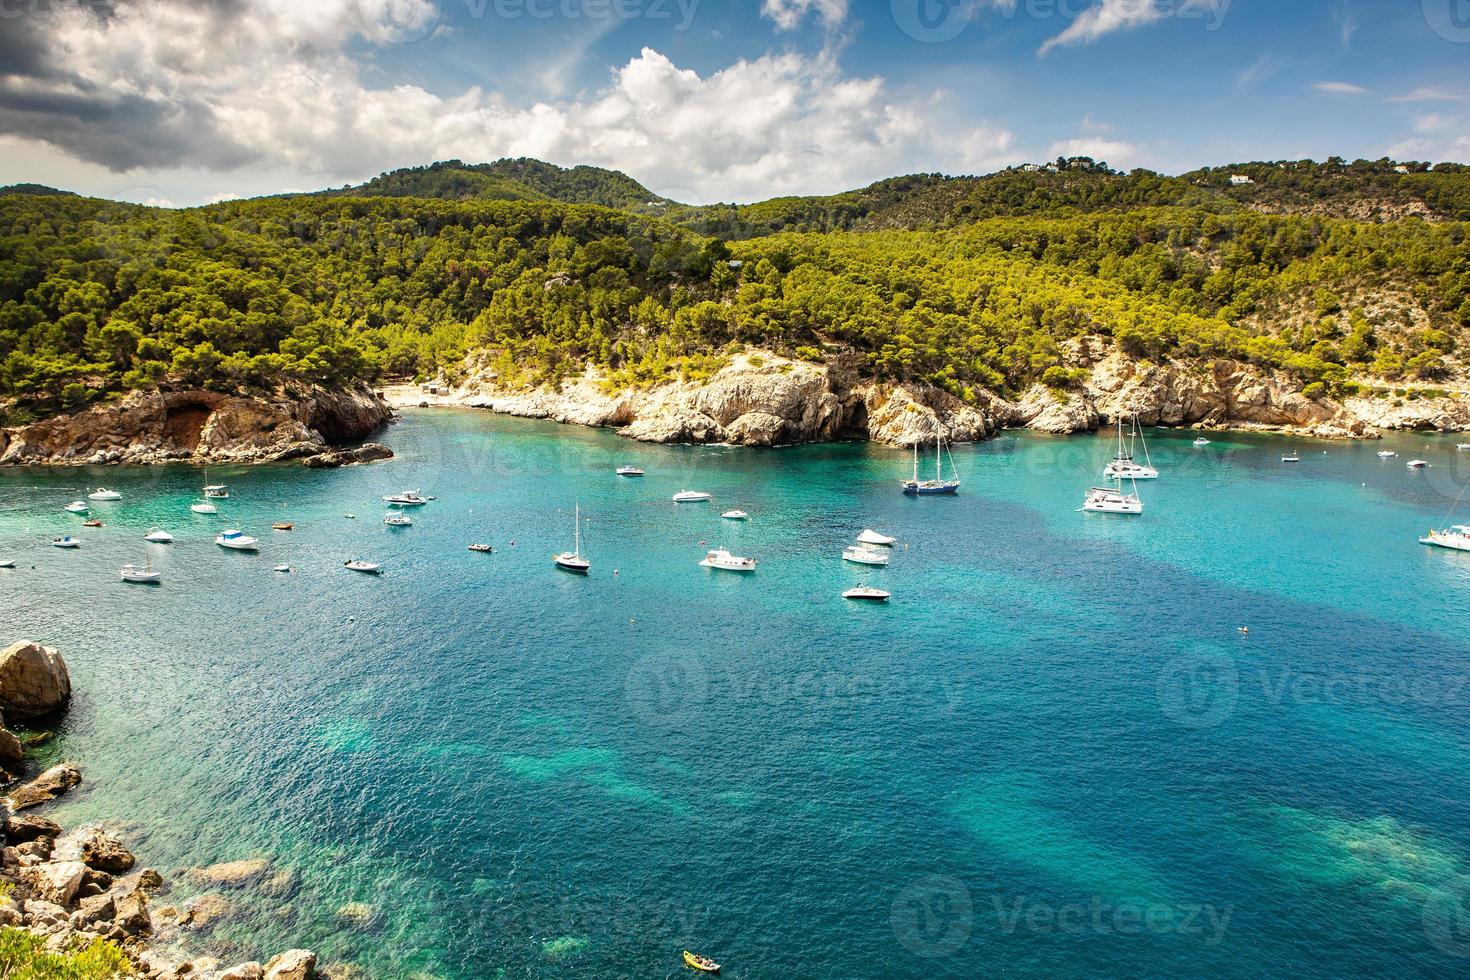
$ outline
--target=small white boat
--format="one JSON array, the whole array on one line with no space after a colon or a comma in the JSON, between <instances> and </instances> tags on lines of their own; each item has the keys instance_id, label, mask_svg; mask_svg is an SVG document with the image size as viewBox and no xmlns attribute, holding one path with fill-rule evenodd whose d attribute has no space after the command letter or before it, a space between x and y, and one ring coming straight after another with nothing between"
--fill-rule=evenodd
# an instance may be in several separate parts
<instances>
[{"instance_id":1,"label":"small white boat","mask_svg":"<svg viewBox=\"0 0 1470 980\"><path fill-rule=\"evenodd\" d=\"M871 529L866 529L857 537L857 541L862 544L889 547L893 546L896 542L896 538L891 536L885 535Z\"/></svg>"},{"instance_id":2,"label":"small white boat","mask_svg":"<svg viewBox=\"0 0 1470 980\"><path fill-rule=\"evenodd\" d=\"M385 496L381 499L392 506L401 507L413 507L424 506L429 502L429 498L423 497L420 490L407 490L395 495Z\"/></svg>"},{"instance_id":3,"label":"small white boat","mask_svg":"<svg viewBox=\"0 0 1470 980\"><path fill-rule=\"evenodd\" d=\"M253 552L258 550L258 540L238 530L225 530L215 538L215 543L221 547L232 550Z\"/></svg>"},{"instance_id":4,"label":"small white boat","mask_svg":"<svg viewBox=\"0 0 1470 980\"><path fill-rule=\"evenodd\" d=\"M590 561L580 554L580 508L578 504L574 512L574 550L554 556L553 561L558 568L577 574L587 574L590 569Z\"/></svg>"},{"instance_id":5,"label":"small white boat","mask_svg":"<svg viewBox=\"0 0 1470 980\"><path fill-rule=\"evenodd\" d=\"M673 495L672 500L677 503L702 502L706 502L712 499L712 494L704 492L684 490Z\"/></svg>"},{"instance_id":6,"label":"small white boat","mask_svg":"<svg viewBox=\"0 0 1470 980\"><path fill-rule=\"evenodd\" d=\"M1281 460L1282 463L1297 463L1301 462L1299 454L1294 450L1282 455Z\"/></svg>"},{"instance_id":7,"label":"small white boat","mask_svg":"<svg viewBox=\"0 0 1470 980\"><path fill-rule=\"evenodd\" d=\"M196 503L191 505L190 509L193 513L207 515L218 514L218 509L214 504L206 502Z\"/></svg>"},{"instance_id":8,"label":"small white boat","mask_svg":"<svg viewBox=\"0 0 1470 980\"><path fill-rule=\"evenodd\" d=\"M849 600L877 602L887 602L891 597L891 593L880 589L860 586L843 592L842 597Z\"/></svg>"},{"instance_id":9,"label":"small white boat","mask_svg":"<svg viewBox=\"0 0 1470 980\"><path fill-rule=\"evenodd\" d=\"M493 553L494 549L492 545L480 543L468 545L468 550L472 552L486 554Z\"/></svg>"},{"instance_id":10,"label":"small white boat","mask_svg":"<svg viewBox=\"0 0 1470 980\"><path fill-rule=\"evenodd\" d=\"M645 475L645 470L634 466L629 465L617 467L616 474L623 477L641 477Z\"/></svg>"},{"instance_id":11,"label":"small white boat","mask_svg":"<svg viewBox=\"0 0 1470 980\"><path fill-rule=\"evenodd\" d=\"M867 565L885 567L890 563L891 558L888 552L879 550L863 545L854 545L845 549L842 556L845 561Z\"/></svg>"},{"instance_id":12,"label":"small white boat","mask_svg":"<svg viewBox=\"0 0 1470 980\"><path fill-rule=\"evenodd\" d=\"M350 560L344 563L344 567L352 571L364 574L373 575L380 575L382 571L381 565L359 560Z\"/></svg>"},{"instance_id":13,"label":"small white boat","mask_svg":"<svg viewBox=\"0 0 1470 980\"><path fill-rule=\"evenodd\" d=\"M737 521L747 520L749 516L748 513L742 510L733 510L725 512L721 515L722 519Z\"/></svg>"},{"instance_id":14,"label":"small white boat","mask_svg":"<svg viewBox=\"0 0 1470 980\"><path fill-rule=\"evenodd\" d=\"M1120 479L1113 488L1093 488L1088 491L1082 508L1084 512L1095 513L1133 515L1141 515L1143 511L1143 504L1137 493L1123 494Z\"/></svg>"},{"instance_id":15,"label":"small white boat","mask_svg":"<svg viewBox=\"0 0 1470 980\"><path fill-rule=\"evenodd\" d=\"M121 580L128 583L147 584L160 584L162 580L162 572L151 570L151 562L144 566L129 564L122 566L120 573Z\"/></svg>"},{"instance_id":16,"label":"small white boat","mask_svg":"<svg viewBox=\"0 0 1470 980\"><path fill-rule=\"evenodd\" d=\"M292 567L289 565L278 565L273 568L273 571L277 573L288 574L292 572Z\"/></svg>"},{"instance_id":17,"label":"small white boat","mask_svg":"<svg viewBox=\"0 0 1470 980\"><path fill-rule=\"evenodd\" d=\"M1458 451L1470 451L1470 443L1458 443L1456 447Z\"/></svg>"},{"instance_id":18,"label":"small white boat","mask_svg":"<svg viewBox=\"0 0 1470 980\"><path fill-rule=\"evenodd\" d=\"M74 549L79 548L81 544L80 540L70 535L65 535L54 539L51 543L53 547L64 549Z\"/></svg>"},{"instance_id":19,"label":"small white boat","mask_svg":"<svg viewBox=\"0 0 1470 980\"><path fill-rule=\"evenodd\" d=\"M414 523L411 518L404 514L398 513L386 515L383 522L387 525L397 527L403 527L410 526Z\"/></svg>"},{"instance_id":20,"label":"small white boat","mask_svg":"<svg viewBox=\"0 0 1470 980\"><path fill-rule=\"evenodd\" d=\"M123 495L121 493L103 488L99 488L88 496L88 499L94 501L105 501L109 502L121 500Z\"/></svg>"},{"instance_id":21,"label":"small white boat","mask_svg":"<svg viewBox=\"0 0 1470 980\"><path fill-rule=\"evenodd\" d=\"M220 485L212 485L203 488L203 493L206 498L215 499L226 499L230 497L227 487Z\"/></svg>"},{"instance_id":22,"label":"small white boat","mask_svg":"<svg viewBox=\"0 0 1470 980\"><path fill-rule=\"evenodd\" d=\"M1470 526L1459 525L1441 530L1430 530L1425 537L1418 540L1422 544L1455 550L1470 551Z\"/></svg>"},{"instance_id":23,"label":"small white boat","mask_svg":"<svg viewBox=\"0 0 1470 980\"><path fill-rule=\"evenodd\" d=\"M160 529L155 529L149 531L145 536L145 541L156 544L166 544L173 543L174 539L170 533Z\"/></svg>"},{"instance_id":24,"label":"small white boat","mask_svg":"<svg viewBox=\"0 0 1470 980\"><path fill-rule=\"evenodd\" d=\"M89 508L87 504L81 501L75 501L64 507L65 511L75 514L84 514L89 512Z\"/></svg>"},{"instance_id":25,"label":"small white boat","mask_svg":"<svg viewBox=\"0 0 1470 980\"><path fill-rule=\"evenodd\" d=\"M13 569L17 566L13 559L0 559L0 569Z\"/></svg>"},{"instance_id":26,"label":"small white boat","mask_svg":"<svg viewBox=\"0 0 1470 980\"><path fill-rule=\"evenodd\" d=\"M737 556L724 549L709 550L704 560L700 562L700 566L715 569L742 572L752 572L756 570L757 564L755 559Z\"/></svg>"},{"instance_id":27,"label":"small white boat","mask_svg":"<svg viewBox=\"0 0 1470 980\"><path fill-rule=\"evenodd\" d=\"M1429 467L1430 465L1427 461L1415 459L1405 464L1412 469L1421 469Z\"/></svg>"},{"instance_id":28,"label":"small white boat","mask_svg":"<svg viewBox=\"0 0 1470 980\"><path fill-rule=\"evenodd\" d=\"M1211 440L1203 437L1199 437L1193 441L1193 446L1197 448L1202 448L1211 445Z\"/></svg>"},{"instance_id":29,"label":"small white boat","mask_svg":"<svg viewBox=\"0 0 1470 980\"><path fill-rule=\"evenodd\" d=\"M1382 459L1386 459L1397 458L1398 454L1394 451L1388 450L1378 451L1377 456Z\"/></svg>"}]
</instances>

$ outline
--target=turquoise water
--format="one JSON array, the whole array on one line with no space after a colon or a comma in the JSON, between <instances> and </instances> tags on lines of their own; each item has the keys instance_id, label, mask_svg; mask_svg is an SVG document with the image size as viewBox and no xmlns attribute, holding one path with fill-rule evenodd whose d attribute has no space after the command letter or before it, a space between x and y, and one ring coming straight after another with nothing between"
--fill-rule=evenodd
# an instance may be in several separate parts
<instances>
[{"instance_id":1,"label":"turquoise water","mask_svg":"<svg viewBox=\"0 0 1470 980\"><path fill-rule=\"evenodd\" d=\"M1283 440L1226 433L1198 451L1187 434L1155 434L1150 447L1166 478L1141 487L1149 512L1139 520L1075 512L1111 451L1107 438L1016 435L955 451L965 489L955 500L900 496L905 454L859 444L763 451L635 445L603 432L452 411L411 414L386 434L397 460L330 473L291 468L211 469L235 493L215 519L188 513L203 474L188 468L0 473L0 553L21 566L0 574L3 637L34 637L66 652L79 696L41 760L78 759L89 781L53 815L63 823L128 816L120 831L189 900L183 867L258 855L295 874L290 887L232 895L240 909L212 933L175 940L245 958L300 944L383 977L681 977L684 947L720 958L727 977L1447 976L1470 970L1470 733L1470 556L1422 548L1416 535L1444 522L1470 472L1447 438L1397 437L1398 460L1377 460L1378 445L1301 444L1303 463L1282 466ZM844 565L840 549L863 526L900 537L889 569ZM407 530L384 527L379 496L411 486L438 496ZM162 588L122 586L116 568L147 556L143 532L168 527L178 543L152 549ZM94 505L106 528L86 531L61 506L99 482L123 491L123 503ZM594 572L585 580L554 571L549 556L570 546L577 501ZM755 576L712 573L696 565L708 545L759 558ZM261 536L260 555L224 553L211 540L225 526ZM888 607L846 604L839 593L861 582L893 591ZM674 506L669 496L684 487L716 493L714 504ZM381 580L341 569L354 556L385 563ZM86 541L77 553L48 548L48 538L71 529ZM648 469L642 481L612 476L622 461ZM371 906L349 922L336 911L349 901ZM719 521L734 506L753 514L745 525ZM1416 474L1402 464L1417 455L1436 465Z\"/></svg>"}]
</instances>

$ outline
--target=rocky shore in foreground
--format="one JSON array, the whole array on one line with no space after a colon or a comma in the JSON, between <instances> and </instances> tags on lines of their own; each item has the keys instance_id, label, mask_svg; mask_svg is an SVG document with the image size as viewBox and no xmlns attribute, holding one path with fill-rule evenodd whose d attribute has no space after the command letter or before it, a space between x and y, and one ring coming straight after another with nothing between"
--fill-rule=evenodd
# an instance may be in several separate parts
<instances>
[{"instance_id":1,"label":"rocky shore in foreground","mask_svg":"<svg viewBox=\"0 0 1470 980\"><path fill-rule=\"evenodd\" d=\"M390 458L391 450L372 443L342 449L340 444L359 442L389 422L393 411L379 395L363 386L331 390L313 385L288 385L271 392L230 394L204 389L135 390L120 400L23 426L0 429L0 465L95 465L181 462L199 464L255 463L300 460L311 466L339 466Z\"/></svg>"},{"instance_id":2,"label":"rocky shore in foreground","mask_svg":"<svg viewBox=\"0 0 1470 980\"><path fill-rule=\"evenodd\" d=\"M471 356L460 383L396 386L385 391L393 407L458 406L579 425L613 427L630 439L659 443L724 443L758 447L860 438L903 448L933 440L936 420L953 442L980 441L1010 427L1060 434L1091 432L1136 413L1144 425L1273 431L1330 439L1366 439L1394 429L1457 431L1470 429L1470 398L1463 392L1347 398L1310 397L1295 378L1239 362L1216 359L1152 363L1127 356L1106 338L1084 337L1065 345L1064 363L1074 379L1060 389L1038 384L1013 401L980 390L968 402L934 386L861 378L854 364L838 359L822 364L793 360L768 352L745 352L704 381L667 382L644 388L615 388L593 369L556 387L522 388L503 385L486 362Z\"/></svg>"},{"instance_id":3,"label":"rocky shore in foreground","mask_svg":"<svg viewBox=\"0 0 1470 980\"><path fill-rule=\"evenodd\" d=\"M270 877L268 861L258 859L230 862L185 872L194 883L211 889L181 908L168 904L169 883L154 869L142 866L124 844L97 825L68 831L35 811L82 784L82 772L72 763L62 762L12 789L0 807L0 927L22 929L44 940L46 950L57 953L75 951L98 939L116 946L136 975L154 980L306 980L329 975L318 971L316 954L304 949L290 949L264 962L250 961L227 966L210 956L180 959L156 949L158 939L173 931L205 927L229 914L231 903L220 891L258 883L263 888L280 883L282 872ZM4 725L49 718L64 710L71 696L71 682L64 660L57 651L32 643L16 643L0 652L0 760L9 770L24 763L24 743Z\"/></svg>"}]
</instances>

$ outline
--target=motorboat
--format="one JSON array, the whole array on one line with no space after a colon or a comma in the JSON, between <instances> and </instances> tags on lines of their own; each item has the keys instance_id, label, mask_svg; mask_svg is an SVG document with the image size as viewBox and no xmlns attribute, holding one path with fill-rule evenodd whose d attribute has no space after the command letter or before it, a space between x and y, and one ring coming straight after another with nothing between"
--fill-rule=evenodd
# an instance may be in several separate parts
<instances>
[{"instance_id":1,"label":"motorboat","mask_svg":"<svg viewBox=\"0 0 1470 980\"><path fill-rule=\"evenodd\" d=\"M407 490L398 494L381 497L383 501L391 506L402 507L415 507L427 505L430 498L424 497L419 490Z\"/></svg>"},{"instance_id":2,"label":"motorboat","mask_svg":"<svg viewBox=\"0 0 1470 980\"><path fill-rule=\"evenodd\" d=\"M294 524L289 522L275 522L272 526L273 531L288 532L294 530Z\"/></svg>"},{"instance_id":3,"label":"motorboat","mask_svg":"<svg viewBox=\"0 0 1470 980\"><path fill-rule=\"evenodd\" d=\"M494 550L492 546L487 544L472 544L468 546L468 550L472 552L485 554L492 553Z\"/></svg>"},{"instance_id":4,"label":"motorboat","mask_svg":"<svg viewBox=\"0 0 1470 980\"><path fill-rule=\"evenodd\" d=\"M842 556L845 561L867 565L884 567L890 563L891 557L887 551L882 551L863 545L854 545L845 549Z\"/></svg>"},{"instance_id":5,"label":"motorboat","mask_svg":"<svg viewBox=\"0 0 1470 980\"><path fill-rule=\"evenodd\" d=\"M384 517L384 524L395 527L405 527L413 525L413 521L409 516L399 513L393 513Z\"/></svg>"},{"instance_id":6,"label":"motorboat","mask_svg":"<svg viewBox=\"0 0 1470 980\"><path fill-rule=\"evenodd\" d=\"M617 467L616 474L623 477L641 477L645 475L644 469L629 465Z\"/></svg>"},{"instance_id":7,"label":"motorboat","mask_svg":"<svg viewBox=\"0 0 1470 980\"><path fill-rule=\"evenodd\" d=\"M191 505L190 509L193 513L205 515L213 515L218 513L218 509L214 504L207 502L196 503Z\"/></svg>"},{"instance_id":8,"label":"motorboat","mask_svg":"<svg viewBox=\"0 0 1470 980\"><path fill-rule=\"evenodd\" d=\"M155 529L149 531L145 536L145 541L155 544L168 544L173 543L174 539L170 533L160 529Z\"/></svg>"},{"instance_id":9,"label":"motorboat","mask_svg":"<svg viewBox=\"0 0 1470 980\"><path fill-rule=\"evenodd\" d=\"M160 584L162 580L162 572L152 570L151 562L143 566L128 564L121 567L120 574L121 580L128 583L145 584Z\"/></svg>"},{"instance_id":10,"label":"motorboat","mask_svg":"<svg viewBox=\"0 0 1470 980\"><path fill-rule=\"evenodd\" d=\"M1422 469L1427 468L1431 465L1426 461L1417 459L1408 462L1406 466L1412 469Z\"/></svg>"},{"instance_id":11,"label":"motorboat","mask_svg":"<svg viewBox=\"0 0 1470 980\"><path fill-rule=\"evenodd\" d=\"M887 602L891 597L891 593L880 589L860 586L843 592L842 597L849 600L877 602Z\"/></svg>"},{"instance_id":12,"label":"motorboat","mask_svg":"<svg viewBox=\"0 0 1470 980\"><path fill-rule=\"evenodd\" d=\"M88 528L100 528L104 526L104 522L99 519L93 518L84 521L82 526Z\"/></svg>"},{"instance_id":13,"label":"motorboat","mask_svg":"<svg viewBox=\"0 0 1470 980\"><path fill-rule=\"evenodd\" d=\"M709 550L704 560L700 562L701 567L740 572L752 572L756 570L757 564L756 559L736 556L724 549Z\"/></svg>"},{"instance_id":14,"label":"motorboat","mask_svg":"<svg viewBox=\"0 0 1470 980\"><path fill-rule=\"evenodd\" d=\"M94 501L114 502L122 499L122 494L116 491L108 490L104 488L99 488L88 495L88 499Z\"/></svg>"},{"instance_id":15,"label":"motorboat","mask_svg":"<svg viewBox=\"0 0 1470 980\"><path fill-rule=\"evenodd\" d=\"M935 430L936 456L936 474L934 479L920 480L918 466L918 443L914 444L913 471L912 479L902 482L903 493L909 496L956 495L962 483L954 477L954 466L952 456L950 461L951 475L947 480L944 474L943 459L946 452L942 430L936 419Z\"/></svg>"},{"instance_id":16,"label":"motorboat","mask_svg":"<svg viewBox=\"0 0 1470 980\"><path fill-rule=\"evenodd\" d=\"M288 574L292 572L292 566L284 564L280 565L274 566L273 571L277 573Z\"/></svg>"},{"instance_id":17,"label":"motorboat","mask_svg":"<svg viewBox=\"0 0 1470 980\"><path fill-rule=\"evenodd\" d=\"M221 547L232 550L253 552L258 550L258 540L238 530L226 530L215 537L215 543Z\"/></svg>"},{"instance_id":18,"label":"motorboat","mask_svg":"<svg viewBox=\"0 0 1470 980\"><path fill-rule=\"evenodd\" d=\"M13 569L17 566L13 559L0 559L0 569Z\"/></svg>"},{"instance_id":19,"label":"motorboat","mask_svg":"<svg viewBox=\"0 0 1470 980\"><path fill-rule=\"evenodd\" d=\"M1282 455L1281 460L1282 463L1298 463L1301 461L1300 457L1296 451L1292 450L1287 453Z\"/></svg>"},{"instance_id":20,"label":"motorboat","mask_svg":"<svg viewBox=\"0 0 1470 980\"><path fill-rule=\"evenodd\" d=\"M590 569L590 561L580 554L580 508L578 504L574 512L574 549L569 552L564 552L554 557L554 564L562 570L578 574L587 574Z\"/></svg>"},{"instance_id":21,"label":"motorboat","mask_svg":"<svg viewBox=\"0 0 1470 980\"><path fill-rule=\"evenodd\" d=\"M1457 451L1470 451L1470 443L1458 443L1456 446Z\"/></svg>"},{"instance_id":22,"label":"motorboat","mask_svg":"<svg viewBox=\"0 0 1470 980\"><path fill-rule=\"evenodd\" d=\"M1427 536L1419 539L1419 543L1427 545L1455 550L1470 551L1470 526L1457 525L1446 529L1428 531Z\"/></svg>"},{"instance_id":23,"label":"motorboat","mask_svg":"<svg viewBox=\"0 0 1470 980\"><path fill-rule=\"evenodd\" d=\"M87 504L81 501L75 501L65 506L64 511L75 514L84 514L89 512L89 508Z\"/></svg>"},{"instance_id":24,"label":"motorboat","mask_svg":"<svg viewBox=\"0 0 1470 980\"><path fill-rule=\"evenodd\" d=\"M1382 459L1386 459L1397 458L1398 454L1394 451L1388 450L1378 451L1377 456Z\"/></svg>"},{"instance_id":25,"label":"motorboat","mask_svg":"<svg viewBox=\"0 0 1470 980\"><path fill-rule=\"evenodd\" d=\"M1131 429L1126 447L1124 441L1122 416L1118 417L1118 451L1114 459L1105 468L1103 476L1107 479L1119 478L1133 481L1158 479L1159 471L1153 466L1149 457L1146 441L1135 413L1132 420ZM1141 443L1145 457L1145 463L1141 464L1136 461L1134 455L1135 447Z\"/></svg>"},{"instance_id":26,"label":"motorboat","mask_svg":"<svg viewBox=\"0 0 1470 980\"><path fill-rule=\"evenodd\" d=\"M890 547L896 544L896 538L891 536L882 534L871 529L866 529L858 535L857 540L860 544L886 547Z\"/></svg>"},{"instance_id":27,"label":"motorboat","mask_svg":"<svg viewBox=\"0 0 1470 980\"><path fill-rule=\"evenodd\" d=\"M223 485L211 485L203 487L202 492L206 498L215 499L228 499L230 495L227 487Z\"/></svg>"},{"instance_id":28,"label":"motorboat","mask_svg":"<svg viewBox=\"0 0 1470 980\"><path fill-rule=\"evenodd\" d=\"M687 490L683 490L673 495L672 500L677 503L702 502L706 502L712 500L712 494L704 492Z\"/></svg>"},{"instance_id":29,"label":"motorboat","mask_svg":"<svg viewBox=\"0 0 1470 980\"><path fill-rule=\"evenodd\" d=\"M742 510L733 510L722 513L721 517L726 520L739 521L747 520L749 516L748 513Z\"/></svg>"},{"instance_id":30,"label":"motorboat","mask_svg":"<svg viewBox=\"0 0 1470 980\"><path fill-rule=\"evenodd\" d=\"M1115 480L1115 486L1111 488L1091 488L1086 495L1082 510L1086 512L1112 514L1139 515L1143 514L1143 504L1136 491L1127 495L1122 491L1121 478Z\"/></svg>"},{"instance_id":31,"label":"motorboat","mask_svg":"<svg viewBox=\"0 0 1470 980\"><path fill-rule=\"evenodd\" d=\"M1202 448L1211 445L1211 440L1203 437L1199 437L1193 441L1193 446L1196 448Z\"/></svg>"},{"instance_id":32,"label":"motorboat","mask_svg":"<svg viewBox=\"0 0 1470 980\"><path fill-rule=\"evenodd\" d=\"M358 560L351 560L344 562L344 567L349 570L363 574L372 575L381 575L382 571L381 565L369 562Z\"/></svg>"},{"instance_id":33,"label":"motorboat","mask_svg":"<svg viewBox=\"0 0 1470 980\"><path fill-rule=\"evenodd\" d=\"M75 549L81 547L81 541L70 535L65 535L60 537L53 539L51 543L53 547L64 549Z\"/></svg>"}]
</instances>

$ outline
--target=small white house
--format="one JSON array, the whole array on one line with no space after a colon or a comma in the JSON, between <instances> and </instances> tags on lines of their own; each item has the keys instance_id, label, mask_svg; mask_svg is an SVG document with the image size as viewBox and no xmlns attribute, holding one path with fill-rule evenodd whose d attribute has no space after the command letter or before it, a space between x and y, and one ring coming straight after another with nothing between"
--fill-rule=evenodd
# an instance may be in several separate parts
<instances>
[{"instance_id":1,"label":"small white house","mask_svg":"<svg viewBox=\"0 0 1470 980\"><path fill-rule=\"evenodd\" d=\"M1251 177L1244 175L1231 175L1230 182L1232 186L1239 186L1252 185L1254 182Z\"/></svg>"},{"instance_id":2,"label":"small white house","mask_svg":"<svg viewBox=\"0 0 1470 980\"><path fill-rule=\"evenodd\" d=\"M1405 165L1399 165L1395 167L1395 173L1402 174L1406 174L1410 173L1409 167Z\"/></svg>"}]
</instances>

